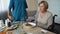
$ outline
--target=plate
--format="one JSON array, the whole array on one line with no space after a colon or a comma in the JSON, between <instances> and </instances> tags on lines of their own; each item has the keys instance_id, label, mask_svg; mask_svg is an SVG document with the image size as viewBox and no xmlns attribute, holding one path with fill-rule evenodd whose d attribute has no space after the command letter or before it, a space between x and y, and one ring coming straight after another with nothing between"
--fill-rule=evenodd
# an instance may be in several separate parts
<instances>
[{"instance_id":1,"label":"plate","mask_svg":"<svg viewBox=\"0 0 60 34\"><path fill-rule=\"evenodd\" d=\"M33 26L26 26L27 23L26 23L23 24L23 28L25 29L29 29L35 27L36 25L36 24L32 22L28 22L28 24L31 24Z\"/></svg>"},{"instance_id":2,"label":"plate","mask_svg":"<svg viewBox=\"0 0 60 34\"><path fill-rule=\"evenodd\" d=\"M31 22L27 22L30 24L34 27L35 25L36 27L36 23Z\"/></svg>"}]
</instances>

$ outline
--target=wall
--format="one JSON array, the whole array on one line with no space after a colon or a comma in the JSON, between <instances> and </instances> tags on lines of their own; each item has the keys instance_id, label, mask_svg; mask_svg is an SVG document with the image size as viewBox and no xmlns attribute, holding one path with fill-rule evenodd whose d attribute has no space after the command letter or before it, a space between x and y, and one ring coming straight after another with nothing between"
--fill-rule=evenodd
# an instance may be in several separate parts
<instances>
[{"instance_id":1,"label":"wall","mask_svg":"<svg viewBox=\"0 0 60 34\"><path fill-rule=\"evenodd\" d=\"M0 11L4 11L8 9L9 1L10 0L0 0Z\"/></svg>"},{"instance_id":2,"label":"wall","mask_svg":"<svg viewBox=\"0 0 60 34\"><path fill-rule=\"evenodd\" d=\"M26 0L28 5L28 10L37 10L38 4L38 0Z\"/></svg>"},{"instance_id":3,"label":"wall","mask_svg":"<svg viewBox=\"0 0 60 34\"><path fill-rule=\"evenodd\" d=\"M37 2L38 4L37 0L25 0L27 1L28 9L26 10L36 10L37 8ZM9 9L8 8L10 0L0 0L0 11L4 11Z\"/></svg>"}]
</instances>

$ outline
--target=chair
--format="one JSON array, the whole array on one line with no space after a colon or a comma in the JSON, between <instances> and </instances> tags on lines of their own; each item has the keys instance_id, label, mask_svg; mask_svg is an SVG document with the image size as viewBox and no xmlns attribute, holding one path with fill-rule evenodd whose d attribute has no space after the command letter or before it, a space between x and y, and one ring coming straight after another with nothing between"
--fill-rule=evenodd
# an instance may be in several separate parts
<instances>
[{"instance_id":1,"label":"chair","mask_svg":"<svg viewBox=\"0 0 60 34\"><path fill-rule=\"evenodd\" d=\"M49 26L47 30L54 32L55 22L55 17L57 16L56 13L53 17L53 21L52 25Z\"/></svg>"}]
</instances>

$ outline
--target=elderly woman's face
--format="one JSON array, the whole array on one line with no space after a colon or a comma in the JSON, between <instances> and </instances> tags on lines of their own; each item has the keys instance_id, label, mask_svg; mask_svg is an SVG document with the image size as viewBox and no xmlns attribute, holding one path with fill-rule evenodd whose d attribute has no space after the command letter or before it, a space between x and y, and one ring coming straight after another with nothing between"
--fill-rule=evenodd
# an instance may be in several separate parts
<instances>
[{"instance_id":1,"label":"elderly woman's face","mask_svg":"<svg viewBox=\"0 0 60 34\"><path fill-rule=\"evenodd\" d=\"M45 11L45 6L42 2L40 5L40 11L43 11L41 12Z\"/></svg>"}]
</instances>

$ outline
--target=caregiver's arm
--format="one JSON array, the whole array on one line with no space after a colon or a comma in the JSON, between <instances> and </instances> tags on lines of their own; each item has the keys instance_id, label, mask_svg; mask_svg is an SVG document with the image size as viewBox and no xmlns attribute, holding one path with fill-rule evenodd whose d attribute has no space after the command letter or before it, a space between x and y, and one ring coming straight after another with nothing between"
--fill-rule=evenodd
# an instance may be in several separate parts
<instances>
[{"instance_id":1,"label":"caregiver's arm","mask_svg":"<svg viewBox=\"0 0 60 34\"><path fill-rule=\"evenodd\" d=\"M14 1L12 0L10 0L9 8L7 14L8 12L8 17L10 20L14 20L13 19L11 12L12 7L13 9Z\"/></svg>"},{"instance_id":2,"label":"caregiver's arm","mask_svg":"<svg viewBox=\"0 0 60 34\"><path fill-rule=\"evenodd\" d=\"M11 10L9 8L8 12L8 16L11 16Z\"/></svg>"},{"instance_id":3,"label":"caregiver's arm","mask_svg":"<svg viewBox=\"0 0 60 34\"><path fill-rule=\"evenodd\" d=\"M24 1L26 13L27 18L28 20L28 14L27 10L28 6L26 0Z\"/></svg>"},{"instance_id":4,"label":"caregiver's arm","mask_svg":"<svg viewBox=\"0 0 60 34\"><path fill-rule=\"evenodd\" d=\"M12 13L11 15L11 10L8 10L8 18L11 20L13 20Z\"/></svg>"}]
</instances>

